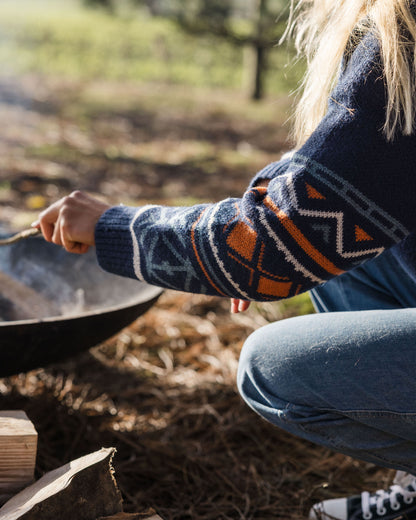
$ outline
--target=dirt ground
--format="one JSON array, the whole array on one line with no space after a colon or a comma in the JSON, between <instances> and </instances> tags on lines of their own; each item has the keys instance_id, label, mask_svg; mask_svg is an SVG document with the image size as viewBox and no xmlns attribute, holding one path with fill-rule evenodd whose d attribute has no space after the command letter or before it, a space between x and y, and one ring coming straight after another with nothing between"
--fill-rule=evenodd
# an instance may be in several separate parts
<instances>
[{"instance_id":1,"label":"dirt ground","mask_svg":"<svg viewBox=\"0 0 416 520\"><path fill-rule=\"evenodd\" d=\"M313 501L385 485L392 474L300 440L271 426L253 413L240 399L234 383L240 347L249 333L267 322L287 317L292 311L273 304L254 306L248 313L230 316L227 300L166 291L152 309L115 337L77 357L58 364L0 380L0 401L2 409L24 409L40 433L36 476L103 446L116 446L115 475L124 498L126 511L137 512L152 506L164 519L304 519ZM223 111L223 107L236 101L224 94L199 104L198 94L191 100L177 89L177 104L161 88L139 87L118 91L119 86L71 84L29 77L17 81L12 77L0 84L0 152L3 158L0 173L0 224L5 228L20 228L33 220L41 208L74 189L84 189L115 202L191 202L239 195L256 169L275 159L288 146L284 129L270 118L265 122L240 112Z\"/></svg>"}]
</instances>

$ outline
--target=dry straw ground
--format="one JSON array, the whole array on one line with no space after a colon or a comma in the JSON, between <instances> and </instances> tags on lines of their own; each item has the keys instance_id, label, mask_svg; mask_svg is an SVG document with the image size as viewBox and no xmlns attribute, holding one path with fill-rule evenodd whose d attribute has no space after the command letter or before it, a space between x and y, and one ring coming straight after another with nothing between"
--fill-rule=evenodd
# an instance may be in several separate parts
<instances>
[{"instance_id":1,"label":"dry straw ground","mask_svg":"<svg viewBox=\"0 0 416 520\"><path fill-rule=\"evenodd\" d=\"M272 304L258 306L243 315L231 316L227 300L166 292L148 313L114 338L73 360L0 380L0 405L2 409L25 409L39 431L37 475L103 446L116 446L115 473L129 512L154 507L164 519L214 520L219 519L302 519L314 500L355 492L363 487L371 489L386 483L391 473L352 460L281 432L255 415L239 398L234 381L239 353L244 338L256 328L272 320L283 318L295 311ZM40 82L34 77L2 83L0 110L3 122L0 141L2 159L0 199L0 217L4 225L20 226L34 218L37 209L77 186L106 196L109 200L135 202L168 200L168 194L180 199L217 199L240 192L255 168L277 157L285 137L281 127L229 111L235 101L220 93L203 105L198 95L176 92L176 110L165 92L134 89L117 92L119 87L95 85L91 97L91 86ZM115 101L108 105L109 94Z\"/></svg>"}]
</instances>

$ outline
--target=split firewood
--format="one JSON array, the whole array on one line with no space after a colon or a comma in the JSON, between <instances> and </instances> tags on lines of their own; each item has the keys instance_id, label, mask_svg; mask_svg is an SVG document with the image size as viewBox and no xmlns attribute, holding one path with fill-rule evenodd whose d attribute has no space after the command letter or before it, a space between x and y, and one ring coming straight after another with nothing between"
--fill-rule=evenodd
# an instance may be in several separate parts
<instances>
[{"instance_id":1,"label":"split firewood","mask_svg":"<svg viewBox=\"0 0 416 520\"><path fill-rule=\"evenodd\" d=\"M59 309L52 302L36 291L12 277L0 271L0 316L4 313L4 319L8 321L30 319L40 319L49 316L55 316L60 314Z\"/></svg>"},{"instance_id":2,"label":"split firewood","mask_svg":"<svg viewBox=\"0 0 416 520\"><path fill-rule=\"evenodd\" d=\"M80 458L46 474L39 480L16 495L0 508L0 520L7 520L75 520L95 520L101 517L107 517L122 512L122 499L113 475L111 461L115 452L114 448L103 449Z\"/></svg>"},{"instance_id":3,"label":"split firewood","mask_svg":"<svg viewBox=\"0 0 416 520\"><path fill-rule=\"evenodd\" d=\"M32 422L28 418L24 411L18 410L12 411L0 411L0 501L3 503L8 498L33 482L36 458L37 446L37 433Z\"/></svg>"}]
</instances>

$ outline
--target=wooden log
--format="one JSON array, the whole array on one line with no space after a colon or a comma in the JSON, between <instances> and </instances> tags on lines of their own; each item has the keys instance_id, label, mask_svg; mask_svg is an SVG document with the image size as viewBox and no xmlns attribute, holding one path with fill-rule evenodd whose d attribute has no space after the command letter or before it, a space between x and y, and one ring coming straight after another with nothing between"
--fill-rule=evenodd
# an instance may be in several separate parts
<instances>
[{"instance_id":1,"label":"wooden log","mask_svg":"<svg viewBox=\"0 0 416 520\"><path fill-rule=\"evenodd\" d=\"M2 307L4 315L2 319L8 321L30 319L40 319L49 316L55 316L61 314L57 306L33 289L1 271L0 272L0 319Z\"/></svg>"},{"instance_id":2,"label":"wooden log","mask_svg":"<svg viewBox=\"0 0 416 520\"><path fill-rule=\"evenodd\" d=\"M33 424L28 418L25 412L20 410L12 411L0 411L0 500L5 501L9 496L18 492L33 481L35 468L38 436Z\"/></svg>"},{"instance_id":3,"label":"wooden log","mask_svg":"<svg viewBox=\"0 0 416 520\"><path fill-rule=\"evenodd\" d=\"M112 458L115 452L114 448L103 449L75 460L55 470L45 474L42 478L16 495L0 508L0 520L95 520L101 517L107 517L122 512L122 499L114 478L111 463Z\"/></svg>"}]
</instances>

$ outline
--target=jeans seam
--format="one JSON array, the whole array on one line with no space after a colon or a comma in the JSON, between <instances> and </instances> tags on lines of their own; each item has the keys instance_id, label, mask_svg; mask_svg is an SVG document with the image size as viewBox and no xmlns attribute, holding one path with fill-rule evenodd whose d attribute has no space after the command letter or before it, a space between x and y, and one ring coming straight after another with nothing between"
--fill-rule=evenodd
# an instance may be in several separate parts
<instances>
[{"instance_id":1,"label":"jeans seam","mask_svg":"<svg viewBox=\"0 0 416 520\"><path fill-rule=\"evenodd\" d=\"M416 417L416 412L398 412L390 410L343 410L324 408L316 408L314 409L320 412L332 413L340 415L350 416L365 417L371 418L372 417L392 417L392 418L400 416L412 417ZM290 411L296 412L295 408Z\"/></svg>"},{"instance_id":2,"label":"jeans seam","mask_svg":"<svg viewBox=\"0 0 416 520\"><path fill-rule=\"evenodd\" d=\"M351 449L342 445L332 437L328 435L307 426L299 424L299 428L307 434L312 433L316 434L317 433L324 439L328 440L330 444L325 447L331 447L336 450L344 453L352 457L359 457L360 454L366 454L371 458L379 461L382 463L387 463L387 465L394 465L394 461L393 461L367 450L358 450L355 452ZM409 473L415 472L415 468L405 463L400 463L400 467L406 468Z\"/></svg>"},{"instance_id":3,"label":"jeans seam","mask_svg":"<svg viewBox=\"0 0 416 520\"><path fill-rule=\"evenodd\" d=\"M358 411L347 411L343 412L339 412L350 417L370 418L383 417L389 417L393 418L398 417L416 417L416 413L412 412L400 412L368 411L362 412Z\"/></svg>"}]
</instances>

